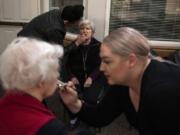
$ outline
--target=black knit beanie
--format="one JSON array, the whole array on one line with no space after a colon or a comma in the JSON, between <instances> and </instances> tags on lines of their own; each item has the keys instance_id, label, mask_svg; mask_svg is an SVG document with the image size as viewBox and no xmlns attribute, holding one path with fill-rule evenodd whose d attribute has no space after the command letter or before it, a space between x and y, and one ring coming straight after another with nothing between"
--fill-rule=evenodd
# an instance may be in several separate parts
<instances>
[{"instance_id":1,"label":"black knit beanie","mask_svg":"<svg viewBox=\"0 0 180 135\"><path fill-rule=\"evenodd\" d=\"M63 20L66 20L70 22L74 22L80 20L83 16L84 6L82 5L74 5L72 6L68 6L64 7L62 11L61 16Z\"/></svg>"}]
</instances>

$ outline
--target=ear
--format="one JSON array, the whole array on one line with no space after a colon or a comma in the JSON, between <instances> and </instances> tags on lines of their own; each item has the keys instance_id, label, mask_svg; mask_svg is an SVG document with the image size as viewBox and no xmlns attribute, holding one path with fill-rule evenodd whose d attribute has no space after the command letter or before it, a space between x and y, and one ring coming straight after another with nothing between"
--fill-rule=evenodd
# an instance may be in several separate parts
<instances>
[{"instance_id":1,"label":"ear","mask_svg":"<svg viewBox=\"0 0 180 135\"><path fill-rule=\"evenodd\" d=\"M44 87L44 83L45 82L41 81L37 84L37 88L41 88L40 89Z\"/></svg>"},{"instance_id":2,"label":"ear","mask_svg":"<svg viewBox=\"0 0 180 135\"><path fill-rule=\"evenodd\" d=\"M133 53L131 53L128 57L129 67L131 68L135 66L137 62L137 56Z\"/></svg>"}]
</instances>

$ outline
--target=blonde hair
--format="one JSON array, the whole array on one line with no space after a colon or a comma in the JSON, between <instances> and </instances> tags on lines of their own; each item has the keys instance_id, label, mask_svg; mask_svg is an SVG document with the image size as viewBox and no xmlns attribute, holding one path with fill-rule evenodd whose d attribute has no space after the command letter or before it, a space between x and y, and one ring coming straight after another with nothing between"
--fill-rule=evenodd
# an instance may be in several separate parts
<instances>
[{"instance_id":1,"label":"blonde hair","mask_svg":"<svg viewBox=\"0 0 180 135\"><path fill-rule=\"evenodd\" d=\"M59 62L59 58L62 57L63 53L63 48L58 45L55 45L34 39L26 38L20 37L22 38L17 38L8 45L8 46L2 54L0 58L0 77L3 85L6 90L11 90L15 89L22 90L26 90L30 88L34 88L40 81L48 81L52 79L54 77L58 77L59 73L58 74Z\"/></svg>"},{"instance_id":2,"label":"blonde hair","mask_svg":"<svg viewBox=\"0 0 180 135\"><path fill-rule=\"evenodd\" d=\"M121 56L127 56L132 53L136 54L138 56L148 56L150 52L150 47L147 39L138 31L132 28L126 27L121 27L111 32L103 41L103 43L111 49L113 53L117 54Z\"/></svg>"}]
</instances>

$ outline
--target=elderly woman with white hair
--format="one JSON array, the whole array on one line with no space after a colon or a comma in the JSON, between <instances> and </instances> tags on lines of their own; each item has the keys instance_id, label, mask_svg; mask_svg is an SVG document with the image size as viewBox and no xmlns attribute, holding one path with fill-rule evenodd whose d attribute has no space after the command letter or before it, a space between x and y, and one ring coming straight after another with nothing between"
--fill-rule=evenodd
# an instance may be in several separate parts
<instances>
[{"instance_id":1,"label":"elderly woman with white hair","mask_svg":"<svg viewBox=\"0 0 180 135\"><path fill-rule=\"evenodd\" d=\"M148 41L141 33L136 30L132 28L126 27L122 27L111 32L103 41L100 51L100 56L102 60L100 70L103 71L110 85L117 85L115 86L111 86L110 88L100 103L95 106L89 105L79 99L76 95L76 93L73 89L73 83L69 82L67 89L61 92L60 93L61 97L66 105L73 113L77 113L80 119L94 126L101 127L106 125L113 121L116 118L123 113L125 114L128 120L134 127L138 129L140 135L161 135L180 134L179 126L180 122L180 67L174 64L165 61L161 61L154 59L150 57L150 47Z\"/></svg>"},{"instance_id":2,"label":"elderly woman with white hair","mask_svg":"<svg viewBox=\"0 0 180 135\"><path fill-rule=\"evenodd\" d=\"M57 87L58 78L59 74L58 72L59 64L59 58L63 56L63 51L62 47L33 39L25 38L17 38L8 46L2 54L0 58L0 78L3 86L6 91L5 95L1 98L0 103L0 134L3 135L53 135L67 135L64 125L60 121L56 119L52 112L47 109L42 102L46 98L52 95L55 91Z\"/></svg>"},{"instance_id":3,"label":"elderly woman with white hair","mask_svg":"<svg viewBox=\"0 0 180 135\"><path fill-rule=\"evenodd\" d=\"M68 81L72 81L76 86L79 94L83 99L84 100L89 103L96 104L99 94L102 91L95 89L96 88L92 89L90 88L93 87L94 82L95 83L100 86L101 84L97 81L101 81L100 76L100 69L99 71L100 63L100 56L99 58L100 44L101 44L98 40L93 37L95 31L95 27L93 22L89 20L82 20L79 25L80 34L77 38L73 43L69 45L71 49L68 53L66 65L66 69L68 72Z\"/></svg>"},{"instance_id":4,"label":"elderly woman with white hair","mask_svg":"<svg viewBox=\"0 0 180 135\"><path fill-rule=\"evenodd\" d=\"M89 20L82 20L79 25L80 33L76 40L69 46L74 46L74 50L73 48L69 53L66 67L69 72L69 80L70 80L76 85L80 85L81 90L82 89L85 87L90 87L93 82L98 76L99 72L100 60L99 54L100 42L93 37L93 35L95 31L95 27L93 22Z\"/></svg>"}]
</instances>

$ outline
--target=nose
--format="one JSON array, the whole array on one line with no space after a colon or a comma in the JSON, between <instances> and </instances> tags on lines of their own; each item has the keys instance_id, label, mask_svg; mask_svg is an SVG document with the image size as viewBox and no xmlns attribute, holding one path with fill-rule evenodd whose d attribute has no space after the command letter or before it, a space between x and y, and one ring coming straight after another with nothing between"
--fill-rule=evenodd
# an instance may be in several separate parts
<instances>
[{"instance_id":1,"label":"nose","mask_svg":"<svg viewBox=\"0 0 180 135\"><path fill-rule=\"evenodd\" d=\"M85 29L81 29L82 34L85 34L86 32L86 30Z\"/></svg>"},{"instance_id":2,"label":"nose","mask_svg":"<svg viewBox=\"0 0 180 135\"><path fill-rule=\"evenodd\" d=\"M83 32L86 32L88 30L85 28L84 27Z\"/></svg>"}]
</instances>

